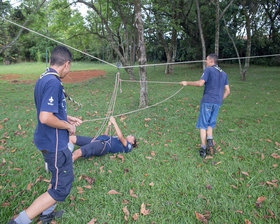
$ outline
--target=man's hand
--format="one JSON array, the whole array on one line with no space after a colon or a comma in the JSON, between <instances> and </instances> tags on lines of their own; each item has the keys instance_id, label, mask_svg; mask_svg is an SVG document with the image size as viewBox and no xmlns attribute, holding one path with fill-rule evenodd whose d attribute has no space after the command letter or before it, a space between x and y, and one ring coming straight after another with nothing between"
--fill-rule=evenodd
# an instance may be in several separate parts
<instances>
[{"instance_id":1,"label":"man's hand","mask_svg":"<svg viewBox=\"0 0 280 224\"><path fill-rule=\"evenodd\" d=\"M180 84L184 86L187 86L187 81L181 81Z\"/></svg>"},{"instance_id":2,"label":"man's hand","mask_svg":"<svg viewBox=\"0 0 280 224\"><path fill-rule=\"evenodd\" d=\"M67 116L68 122L73 125L78 126L80 126L81 125L83 121L78 118L70 116Z\"/></svg>"},{"instance_id":3,"label":"man's hand","mask_svg":"<svg viewBox=\"0 0 280 224\"><path fill-rule=\"evenodd\" d=\"M69 133L70 137L72 135L75 135L76 128L77 127L73 124L68 123L68 128L67 129Z\"/></svg>"},{"instance_id":4,"label":"man's hand","mask_svg":"<svg viewBox=\"0 0 280 224\"><path fill-rule=\"evenodd\" d=\"M110 122L113 124L117 123L116 122L115 118L112 116L110 118Z\"/></svg>"}]
</instances>

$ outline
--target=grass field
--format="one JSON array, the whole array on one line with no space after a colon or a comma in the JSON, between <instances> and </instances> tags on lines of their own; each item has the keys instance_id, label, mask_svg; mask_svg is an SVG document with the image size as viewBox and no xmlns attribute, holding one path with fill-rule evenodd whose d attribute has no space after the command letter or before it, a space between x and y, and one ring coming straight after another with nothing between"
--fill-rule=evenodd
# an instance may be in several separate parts
<instances>
[{"instance_id":1,"label":"grass field","mask_svg":"<svg viewBox=\"0 0 280 224\"><path fill-rule=\"evenodd\" d=\"M214 158L201 159L198 154L199 144L199 130L195 129L203 88L186 87L172 99L155 107L116 119L124 135L135 134L140 145L130 153L77 160L74 164L75 179L71 193L64 203L58 203L57 209L63 209L67 212L55 223L87 223L93 219L98 223L125 223L124 207L129 211L127 223L200 223L195 213L201 214L210 223L280 223L280 130L280 68L255 66L249 68L246 82L239 81L238 65L220 65L229 75L231 94L225 101L220 111L214 137L218 151ZM51 175L45 172L43 165L43 158L32 142L36 123L36 112L33 100L33 92L35 84L10 83L0 80L0 195L0 222L5 223L13 216L29 206L33 200L46 190ZM72 70L95 69L103 69L108 72L105 76L74 84L65 84L65 88L73 98L83 104L83 109L78 109L68 101L68 114L86 119L92 119L104 117L113 91L115 70L101 64L73 63ZM164 67L152 67L148 69L148 80L166 81L199 80L202 69L193 65L177 67L173 75L164 76ZM131 83L122 83L122 94L118 93L114 115L137 109L139 100L139 84ZM0 74L11 73L20 73L25 80L24 74L30 74L27 79L36 79L45 68L45 64L26 63L0 67ZM165 99L177 91L181 86L170 84L148 84L149 105ZM77 130L77 134L94 136L101 125L100 121L83 123ZM128 75L121 70L121 77L128 80ZM88 183L86 176L95 179L93 184ZM111 190L115 190L121 194L107 194Z\"/></svg>"}]
</instances>

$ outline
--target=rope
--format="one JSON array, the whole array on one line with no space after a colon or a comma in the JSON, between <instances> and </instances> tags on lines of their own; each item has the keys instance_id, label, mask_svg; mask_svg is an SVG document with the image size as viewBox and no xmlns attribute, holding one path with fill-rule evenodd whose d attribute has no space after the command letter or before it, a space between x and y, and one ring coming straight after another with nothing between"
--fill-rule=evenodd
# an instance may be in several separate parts
<instances>
[{"instance_id":1,"label":"rope","mask_svg":"<svg viewBox=\"0 0 280 224\"><path fill-rule=\"evenodd\" d=\"M140 111L148 109L152 107L154 107L162 103L163 103L172 98L180 92L184 87L182 87L173 94L167 98L159 102L149 106L135 110L120 114L114 116L114 117L118 117L134 113ZM90 122L102 120L107 119L105 118L98 118L96 119L88 120L84 120L83 123L86 122Z\"/></svg>"},{"instance_id":2,"label":"rope","mask_svg":"<svg viewBox=\"0 0 280 224\"><path fill-rule=\"evenodd\" d=\"M26 27L18 24L5 18L1 17L4 21L8 22L17 26L24 29L36 34L50 40L65 46L76 51L81 53L85 55L90 57L107 64L111 66L116 67L115 65L101 59L87 53L73 47L62 42L61 42L49 37L37 32Z\"/></svg>"},{"instance_id":3,"label":"rope","mask_svg":"<svg viewBox=\"0 0 280 224\"><path fill-rule=\"evenodd\" d=\"M156 81L146 81L132 80L126 80L120 79L121 82L140 82L138 83L143 82L150 83L165 84L180 84L180 82L170 82Z\"/></svg>"},{"instance_id":4,"label":"rope","mask_svg":"<svg viewBox=\"0 0 280 224\"><path fill-rule=\"evenodd\" d=\"M206 60L196 60L194 61L186 61L180 62L164 63L151 64L139 65L127 66L121 67L119 67L124 69L128 68L145 67L157 66L170 65L183 64L200 63ZM280 54L272 54L270 55L253 56L247 57L234 57L230 58L218 59L219 61L234 60L239 59L254 58L258 58L271 57L275 57L280 56Z\"/></svg>"},{"instance_id":5,"label":"rope","mask_svg":"<svg viewBox=\"0 0 280 224\"><path fill-rule=\"evenodd\" d=\"M104 120L101 127L99 129L91 141L93 143L100 134L104 128L108 121L111 115L113 115L115 105L117 94L117 92L119 84L119 76L120 76L119 72L116 73L115 84L112 96L109 104L107 114L106 112L106 117L101 120Z\"/></svg>"}]
</instances>

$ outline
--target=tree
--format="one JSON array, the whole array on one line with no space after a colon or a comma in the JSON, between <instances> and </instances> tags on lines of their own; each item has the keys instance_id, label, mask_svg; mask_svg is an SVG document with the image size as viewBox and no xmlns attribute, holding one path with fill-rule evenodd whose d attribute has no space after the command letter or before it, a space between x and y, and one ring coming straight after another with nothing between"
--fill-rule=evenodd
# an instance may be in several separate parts
<instances>
[{"instance_id":1,"label":"tree","mask_svg":"<svg viewBox=\"0 0 280 224\"><path fill-rule=\"evenodd\" d=\"M90 33L97 35L101 39L105 39L111 46L119 58L121 62L124 67L134 64L135 50L135 28L133 20L134 17L133 4L131 1L123 1L116 0L106 1L98 1L98 3L94 3L93 1L77 0L77 2L82 3L86 5L93 10L94 13L91 13L88 19L90 23ZM132 68L125 68L131 79L135 79L134 73Z\"/></svg>"},{"instance_id":2,"label":"tree","mask_svg":"<svg viewBox=\"0 0 280 224\"><path fill-rule=\"evenodd\" d=\"M140 66L142 65L146 65L147 60L146 57L146 49L144 37L144 23L142 17L142 7L141 0L135 0L135 22L138 36L139 56L139 62L140 68L139 66L140 86L140 107L144 107L148 105L147 85L146 78L146 66Z\"/></svg>"},{"instance_id":3,"label":"tree","mask_svg":"<svg viewBox=\"0 0 280 224\"><path fill-rule=\"evenodd\" d=\"M197 19L199 30L201 42L202 50L202 60L205 60L206 58L206 49L204 36L202 27L202 23L201 19L200 10L199 1L197 0L195 0L197 13ZM203 61L203 71L205 68L205 64Z\"/></svg>"}]
</instances>

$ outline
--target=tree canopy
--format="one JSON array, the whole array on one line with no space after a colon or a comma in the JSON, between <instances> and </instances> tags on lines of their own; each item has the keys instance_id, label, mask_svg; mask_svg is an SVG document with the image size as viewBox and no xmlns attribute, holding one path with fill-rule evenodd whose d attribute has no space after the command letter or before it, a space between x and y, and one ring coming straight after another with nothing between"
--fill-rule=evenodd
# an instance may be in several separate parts
<instances>
[{"instance_id":1,"label":"tree canopy","mask_svg":"<svg viewBox=\"0 0 280 224\"><path fill-rule=\"evenodd\" d=\"M280 5L278 0L259 0L255 1L247 0L224 0L220 1L214 0L209 1L203 0L197 1L201 18L198 20L198 9L195 0L176 0L172 1L142 0L142 16L144 24L144 35L148 62L168 62L194 60L202 59L203 55L200 31L200 25L205 45L205 50L207 54L214 52L218 53L220 58L243 56L254 55L276 54L280 52ZM39 0L26 0L16 1L20 4L14 5L11 1L0 0L1 18L5 18L88 53L110 62L119 62L125 65L134 65L137 60L139 48L135 18L135 2L131 0L127 1L121 0L100 0L96 1L84 0L55 0L51 1ZM0 19L0 62L7 63L25 61L45 61L46 51L50 51L56 43ZM275 64L280 64L279 57L258 60L258 63ZM77 52L73 52L75 60L94 60ZM88 9L86 15L77 10L82 3ZM130 69L129 73L133 78L134 72Z\"/></svg>"}]
</instances>

